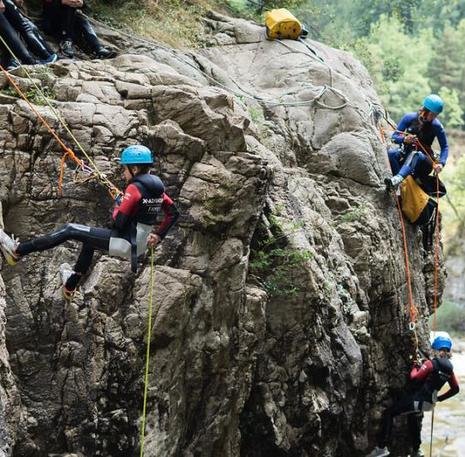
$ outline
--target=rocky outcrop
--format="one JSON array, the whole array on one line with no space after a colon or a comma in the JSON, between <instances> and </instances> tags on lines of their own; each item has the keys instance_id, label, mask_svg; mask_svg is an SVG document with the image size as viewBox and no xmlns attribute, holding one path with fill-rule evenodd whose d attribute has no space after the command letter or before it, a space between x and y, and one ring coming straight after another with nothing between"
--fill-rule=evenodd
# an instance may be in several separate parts
<instances>
[{"instance_id":1,"label":"rocky outcrop","mask_svg":"<svg viewBox=\"0 0 465 457\"><path fill-rule=\"evenodd\" d=\"M375 421L391 391L402 387L412 345L408 328L405 275L398 218L392 199L383 192L382 179L387 171L384 147L378 135L379 102L365 69L348 54L314 42L265 42L262 28L214 15L209 20L213 46L189 55L138 40L131 43L112 36L128 52L111 61L61 62L45 69L31 69L34 79L51 94L54 107L101 170L116 183L120 177L112 161L126 144L142 142L155 150L159 158L156 168L181 209L181 221L156 253L152 348L145 456L361 456L373 442ZM71 242L48 252L34 254L2 272L6 287L6 345L0 345L3 364L0 398L9 397L15 408L0 410L0 421L7 422L4 452L18 457L50 455L133 456L138 448L150 275L147 258L134 276L126 262L100 254L78 297L69 304L59 296L58 266L62 261L73 262L79 246ZM100 227L107 224L112 201L95 182L78 183L68 169L61 198L58 194L57 179L61 150L25 102L5 93L1 96L0 115L6 127L1 134L1 197L5 227L23 240L72 221ZM428 314L432 264L414 228L408 229L416 306L423 317ZM38 109L66 140L71 139L47 105ZM17 81L31 93L35 88L19 71ZM426 320L419 320L419 334L426 333Z\"/></svg>"}]
</instances>

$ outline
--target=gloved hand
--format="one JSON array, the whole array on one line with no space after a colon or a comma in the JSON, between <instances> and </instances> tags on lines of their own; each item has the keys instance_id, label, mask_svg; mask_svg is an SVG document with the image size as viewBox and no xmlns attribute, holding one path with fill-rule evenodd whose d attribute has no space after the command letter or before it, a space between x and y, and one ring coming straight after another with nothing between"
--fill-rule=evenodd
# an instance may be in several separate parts
<instances>
[{"instance_id":1,"label":"gloved hand","mask_svg":"<svg viewBox=\"0 0 465 457\"><path fill-rule=\"evenodd\" d=\"M433 165L434 173L437 175L442 171L443 167L444 166L440 163L436 163Z\"/></svg>"},{"instance_id":2,"label":"gloved hand","mask_svg":"<svg viewBox=\"0 0 465 457\"><path fill-rule=\"evenodd\" d=\"M413 144L416 140L417 139L416 135L408 134L404 137L403 143L404 142L406 144Z\"/></svg>"},{"instance_id":3,"label":"gloved hand","mask_svg":"<svg viewBox=\"0 0 465 457\"><path fill-rule=\"evenodd\" d=\"M123 196L125 196L121 193L117 195L114 199L116 206L120 206L122 202Z\"/></svg>"}]
</instances>

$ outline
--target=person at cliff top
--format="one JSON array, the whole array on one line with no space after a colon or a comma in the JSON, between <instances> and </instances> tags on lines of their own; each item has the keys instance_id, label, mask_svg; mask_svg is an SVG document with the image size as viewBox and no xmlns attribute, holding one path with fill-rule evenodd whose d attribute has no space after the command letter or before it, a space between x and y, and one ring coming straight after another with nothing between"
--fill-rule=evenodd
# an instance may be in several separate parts
<instances>
[{"instance_id":1,"label":"person at cliff top","mask_svg":"<svg viewBox=\"0 0 465 457\"><path fill-rule=\"evenodd\" d=\"M392 135L392 140L400 146L389 149L388 153L391 169L394 176L385 179L387 190L396 189L405 178L409 175L420 179L430 174L433 169L435 174L439 174L445 165L448 157L448 146L447 137L443 127L437 116L443 111L444 102L437 94L431 94L424 99L422 107L418 111L404 115L398 125L397 129ZM434 154L431 145L436 137L440 146L440 155L437 163L433 159Z\"/></svg>"},{"instance_id":2,"label":"person at cliff top","mask_svg":"<svg viewBox=\"0 0 465 457\"><path fill-rule=\"evenodd\" d=\"M96 58L103 59L112 58L116 56L116 52L103 46L100 42L93 27L87 18L82 12L84 5L84 0L43 0L43 12L42 17L44 30L51 35L54 35L59 41L60 50L65 57L74 58L75 53L75 49L74 45L76 41L81 41L91 52Z\"/></svg>"},{"instance_id":3,"label":"person at cliff top","mask_svg":"<svg viewBox=\"0 0 465 457\"><path fill-rule=\"evenodd\" d=\"M60 268L63 282L63 291L65 298L71 299L81 278L89 269L95 249L103 251L112 255L130 259L133 271L137 270L137 257L145 252L148 246L155 247L166 235L177 219L179 214L171 198L165 193L163 184L159 177L148 173L153 161L151 150L141 145L134 145L126 148L121 153L120 162L124 179L128 185L122 198L117 198L113 212L113 228L94 228L72 223L68 223L56 231L25 242L20 243L0 229L0 249L8 264L13 265L23 257L33 252L48 250L70 240L82 241L82 248L73 271L65 264ZM164 218L159 226L154 227L160 208L164 213Z\"/></svg>"},{"instance_id":4,"label":"person at cliff top","mask_svg":"<svg viewBox=\"0 0 465 457\"><path fill-rule=\"evenodd\" d=\"M0 0L0 34L7 45L19 60L24 64L32 65L37 64L48 64L56 61L58 57L50 48L40 33L36 25L23 13L19 7L23 4L23 0ZM19 66L19 62L17 62L2 42L0 47L3 57L3 67L10 70ZM20 36L25 41L21 41Z\"/></svg>"},{"instance_id":5,"label":"person at cliff top","mask_svg":"<svg viewBox=\"0 0 465 457\"><path fill-rule=\"evenodd\" d=\"M459 393L459 383L453 371L453 366L449 359L451 355L452 341L448 336L437 336L432 343L433 355L433 360L426 360L423 364L415 363L410 373L410 379L412 383L412 389L411 393L406 394L383 413L381 430L378 436L378 442L376 448L366 457L377 457L388 456L389 452L386 446L390 440L391 436L394 417L403 414L408 414L408 426L413 448L412 457L420 457L424 455L420 449L421 441L421 430L422 412L431 410L436 401L443 401ZM438 392L446 382L450 385L448 391L438 396Z\"/></svg>"}]
</instances>

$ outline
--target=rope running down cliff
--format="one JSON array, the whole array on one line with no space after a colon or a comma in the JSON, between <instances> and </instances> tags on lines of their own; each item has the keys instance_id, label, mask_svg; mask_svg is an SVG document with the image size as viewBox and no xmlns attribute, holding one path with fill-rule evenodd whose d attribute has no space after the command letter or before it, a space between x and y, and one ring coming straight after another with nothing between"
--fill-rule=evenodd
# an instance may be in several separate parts
<instances>
[{"instance_id":1,"label":"rope running down cliff","mask_svg":"<svg viewBox=\"0 0 465 457\"><path fill-rule=\"evenodd\" d=\"M30 108L62 148L64 152L60 164L60 173L58 183L59 194L61 195L64 170L64 166L67 158L69 158L85 173L89 174L98 181L105 187L113 198L121 194L121 191L102 173L74 135L62 117L50 102L48 98L32 77L26 67L20 64L20 68L24 71L27 77L55 116L58 123L62 125L79 149L89 162L90 167L77 157L72 149L66 146L57 133L48 123L29 100L27 96L21 89L6 69L0 65L0 69L14 88L20 97L27 103ZM14 59L20 61L0 34L0 40L5 47Z\"/></svg>"}]
</instances>

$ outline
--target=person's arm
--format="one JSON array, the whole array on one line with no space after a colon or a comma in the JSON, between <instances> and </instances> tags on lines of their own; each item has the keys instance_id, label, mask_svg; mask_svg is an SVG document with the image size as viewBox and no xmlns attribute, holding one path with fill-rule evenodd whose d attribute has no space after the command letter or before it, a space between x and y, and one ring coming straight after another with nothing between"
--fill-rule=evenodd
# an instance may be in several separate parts
<instances>
[{"instance_id":1,"label":"person's arm","mask_svg":"<svg viewBox=\"0 0 465 457\"><path fill-rule=\"evenodd\" d=\"M438 396L437 399L441 402L455 395L459 392L459 384L455 374L453 373L451 378L448 382L449 386L450 387L448 391L443 394Z\"/></svg>"},{"instance_id":2,"label":"person's arm","mask_svg":"<svg viewBox=\"0 0 465 457\"><path fill-rule=\"evenodd\" d=\"M415 365L413 367L410 373L410 380L415 381L424 381L433 370L433 364L431 360L426 360L421 366Z\"/></svg>"},{"instance_id":3,"label":"person's arm","mask_svg":"<svg viewBox=\"0 0 465 457\"><path fill-rule=\"evenodd\" d=\"M404 138L405 140L406 136L403 132L409 127L412 120L412 114L407 114L402 117L397 127L397 130L392 134L391 138L395 143L400 144L404 143ZM409 136L408 134L407 137Z\"/></svg>"},{"instance_id":4,"label":"person's arm","mask_svg":"<svg viewBox=\"0 0 465 457\"><path fill-rule=\"evenodd\" d=\"M164 213L164 218L160 225L152 231L149 235L147 239L147 245L150 247L154 247L161 242L171 228L176 222L179 216L177 208L171 198L164 192L162 198L163 200L161 208Z\"/></svg>"},{"instance_id":5,"label":"person's arm","mask_svg":"<svg viewBox=\"0 0 465 457\"><path fill-rule=\"evenodd\" d=\"M137 186L133 184L129 184L125 191L120 204L116 204L113 213L113 227L120 231L122 231L126 228L130 221L131 217L134 213L141 198L141 194Z\"/></svg>"},{"instance_id":6,"label":"person's arm","mask_svg":"<svg viewBox=\"0 0 465 457\"><path fill-rule=\"evenodd\" d=\"M441 123L439 121L436 123L434 123L434 127L435 131L440 147L440 154L439 163L444 167L447 161L449 149L448 144L447 137L444 129Z\"/></svg>"}]
</instances>

